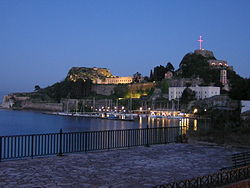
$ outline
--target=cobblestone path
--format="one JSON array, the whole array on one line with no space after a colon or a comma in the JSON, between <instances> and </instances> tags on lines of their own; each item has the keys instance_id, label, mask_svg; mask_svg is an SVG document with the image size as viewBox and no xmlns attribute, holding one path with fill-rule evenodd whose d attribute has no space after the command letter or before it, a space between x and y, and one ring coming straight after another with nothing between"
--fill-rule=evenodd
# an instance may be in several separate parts
<instances>
[{"instance_id":1,"label":"cobblestone path","mask_svg":"<svg viewBox=\"0 0 250 188\"><path fill-rule=\"evenodd\" d=\"M227 148L216 146L212 146L192 144L170 144L166 145L158 145L147 147L137 147L125 149L119 149L115 150L73 154L68 154L62 157L53 156L30 159L31 158L12 161L8 161L0 162L0 187L17 188L21 187L25 188L34 187L60 187L64 188L77 187L99 187L103 188L110 187L151 187L156 185L212 173L217 171L221 168L230 165L230 155L238 150L234 148Z\"/></svg>"}]
</instances>

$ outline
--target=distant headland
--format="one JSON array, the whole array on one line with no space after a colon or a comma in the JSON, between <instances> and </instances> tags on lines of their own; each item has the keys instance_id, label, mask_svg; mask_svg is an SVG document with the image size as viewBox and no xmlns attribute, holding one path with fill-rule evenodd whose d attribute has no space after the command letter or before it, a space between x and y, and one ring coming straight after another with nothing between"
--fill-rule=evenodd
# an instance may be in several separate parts
<instances>
[{"instance_id":1,"label":"distant headland","mask_svg":"<svg viewBox=\"0 0 250 188\"><path fill-rule=\"evenodd\" d=\"M155 67L150 71L150 75L144 76L135 70L135 72L132 76L122 77L114 75L106 68L72 67L63 81L54 84L45 88L41 88L38 84L34 88L34 92L24 93L13 93L4 97L3 102L1 106L5 108L18 109L31 109L40 110L61 111L65 111L65 101L70 100L95 100L96 106L99 100L105 100L120 101L128 99L136 100L140 103L146 102L152 104L159 100L175 103L177 101L184 104L189 101L206 99L221 94L226 95L235 100L246 100L250 99L249 88L249 79L245 79L239 76L225 60L217 60L212 51L201 48L185 55L179 65L179 69L175 69L171 62L161 65ZM94 106L86 103L86 109L97 108L104 105L101 101L100 105L93 107ZM187 102L184 95L187 89L192 91L187 92L189 96ZM138 104L129 108L139 109L141 105Z\"/></svg>"}]
</instances>

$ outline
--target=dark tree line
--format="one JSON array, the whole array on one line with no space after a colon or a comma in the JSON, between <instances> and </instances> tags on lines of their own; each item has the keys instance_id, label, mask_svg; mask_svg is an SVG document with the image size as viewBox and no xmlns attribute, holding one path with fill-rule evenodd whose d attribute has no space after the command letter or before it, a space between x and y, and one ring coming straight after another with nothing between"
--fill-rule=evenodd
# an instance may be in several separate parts
<instances>
[{"instance_id":1,"label":"dark tree line","mask_svg":"<svg viewBox=\"0 0 250 188\"><path fill-rule=\"evenodd\" d=\"M246 79L240 78L242 79L239 79L232 81L232 87L230 91L229 95L232 99L241 100L250 100L250 79Z\"/></svg>"},{"instance_id":2,"label":"dark tree line","mask_svg":"<svg viewBox=\"0 0 250 188\"><path fill-rule=\"evenodd\" d=\"M59 82L53 85L43 89L41 89L38 91L44 94L45 94L58 102L63 98L69 98L80 99L91 96L92 94L91 87L92 89L92 81L90 80L84 80L80 79L75 82L66 80Z\"/></svg>"},{"instance_id":3,"label":"dark tree line","mask_svg":"<svg viewBox=\"0 0 250 188\"><path fill-rule=\"evenodd\" d=\"M193 92L190 88L186 87L188 88L185 88L180 99L181 104L187 104L191 101L195 100L196 99L196 95L194 91Z\"/></svg>"},{"instance_id":4,"label":"dark tree line","mask_svg":"<svg viewBox=\"0 0 250 188\"><path fill-rule=\"evenodd\" d=\"M154 67L154 69L150 71L150 81L160 81L165 78L165 73L167 73L169 71L174 72L174 70L175 70L173 65L172 65L169 61L165 67L161 65L159 66Z\"/></svg>"}]
</instances>

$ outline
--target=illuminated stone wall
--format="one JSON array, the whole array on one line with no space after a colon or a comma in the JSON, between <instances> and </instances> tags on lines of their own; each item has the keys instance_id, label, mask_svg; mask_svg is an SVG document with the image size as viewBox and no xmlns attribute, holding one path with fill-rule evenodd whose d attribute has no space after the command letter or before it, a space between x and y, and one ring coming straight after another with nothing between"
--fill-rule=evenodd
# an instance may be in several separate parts
<instances>
[{"instance_id":1,"label":"illuminated stone wall","mask_svg":"<svg viewBox=\"0 0 250 188\"><path fill-rule=\"evenodd\" d=\"M116 77L114 78L105 78L105 80L103 81L101 80L96 83L100 84L127 84L132 83L133 79L132 77Z\"/></svg>"}]
</instances>

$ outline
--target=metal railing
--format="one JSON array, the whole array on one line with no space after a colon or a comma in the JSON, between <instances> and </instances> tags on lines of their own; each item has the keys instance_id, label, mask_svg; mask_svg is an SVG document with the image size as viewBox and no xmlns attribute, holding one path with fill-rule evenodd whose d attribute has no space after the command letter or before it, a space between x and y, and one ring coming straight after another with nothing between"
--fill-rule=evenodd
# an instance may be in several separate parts
<instances>
[{"instance_id":1,"label":"metal railing","mask_svg":"<svg viewBox=\"0 0 250 188\"><path fill-rule=\"evenodd\" d=\"M246 151L248 152L237 153L232 155L232 161L235 168L239 167L244 166L250 165L250 151Z\"/></svg>"},{"instance_id":2,"label":"metal railing","mask_svg":"<svg viewBox=\"0 0 250 188\"><path fill-rule=\"evenodd\" d=\"M237 168L232 170L224 171L220 171L220 172L204 176L199 177L171 183L166 184L157 186L154 188L212 188L219 187L227 185L241 181L246 180L250 178L250 166L244 166L246 167Z\"/></svg>"},{"instance_id":3,"label":"metal railing","mask_svg":"<svg viewBox=\"0 0 250 188\"><path fill-rule=\"evenodd\" d=\"M89 151L110 149L127 147L148 145L159 144L164 144L173 142L177 142L181 133L181 127L163 127L159 128L130 129L120 130L91 131L85 132L62 132L61 129L59 133L41 134L24 135L6 136L0 136L0 160L13 159L19 158L40 156L47 155L61 155L64 153L85 152Z\"/></svg>"}]
</instances>

